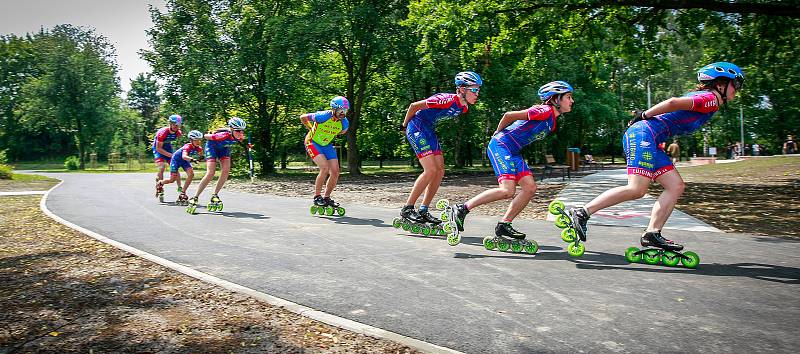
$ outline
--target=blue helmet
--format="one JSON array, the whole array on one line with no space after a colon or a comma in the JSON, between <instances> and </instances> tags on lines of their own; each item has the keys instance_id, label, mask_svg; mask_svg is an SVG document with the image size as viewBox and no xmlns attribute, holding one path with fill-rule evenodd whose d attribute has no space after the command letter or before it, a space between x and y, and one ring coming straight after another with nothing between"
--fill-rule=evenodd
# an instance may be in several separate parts
<instances>
[{"instance_id":1,"label":"blue helmet","mask_svg":"<svg viewBox=\"0 0 800 354\"><path fill-rule=\"evenodd\" d=\"M178 125L181 125L182 123L182 117L179 115L172 115L168 117L168 122L171 123Z\"/></svg>"},{"instance_id":2,"label":"blue helmet","mask_svg":"<svg viewBox=\"0 0 800 354\"><path fill-rule=\"evenodd\" d=\"M471 71L467 71L463 72L459 72L455 77L455 85L458 87L475 85L482 86L482 80L479 74Z\"/></svg>"},{"instance_id":3,"label":"blue helmet","mask_svg":"<svg viewBox=\"0 0 800 354\"><path fill-rule=\"evenodd\" d=\"M349 110L349 102L346 97L340 96L336 96L330 101L330 105L331 109L340 109Z\"/></svg>"},{"instance_id":4,"label":"blue helmet","mask_svg":"<svg viewBox=\"0 0 800 354\"><path fill-rule=\"evenodd\" d=\"M227 124L231 129L236 130L242 130L246 129L246 123L243 119L236 117L232 117L232 118L228 120Z\"/></svg>"},{"instance_id":5,"label":"blue helmet","mask_svg":"<svg viewBox=\"0 0 800 354\"><path fill-rule=\"evenodd\" d=\"M572 92L574 91L571 85L564 81L554 81L546 84L541 87L538 91L538 95L542 101L546 101L553 96L562 94Z\"/></svg>"},{"instance_id":6,"label":"blue helmet","mask_svg":"<svg viewBox=\"0 0 800 354\"><path fill-rule=\"evenodd\" d=\"M732 80L736 89L740 89L744 80L744 75L741 69L734 64L727 62L716 62L705 66L698 70L697 74L697 78L700 83L707 84L719 78L726 78Z\"/></svg>"}]
</instances>

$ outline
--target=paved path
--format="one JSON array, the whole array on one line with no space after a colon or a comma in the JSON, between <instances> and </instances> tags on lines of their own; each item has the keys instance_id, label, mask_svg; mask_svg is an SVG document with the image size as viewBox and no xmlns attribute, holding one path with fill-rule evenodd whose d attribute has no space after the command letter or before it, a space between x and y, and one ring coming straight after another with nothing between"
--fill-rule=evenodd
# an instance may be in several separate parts
<instances>
[{"instance_id":1,"label":"paved path","mask_svg":"<svg viewBox=\"0 0 800 354\"><path fill-rule=\"evenodd\" d=\"M627 175L625 169L616 169L596 173L574 180L559 193L558 198L564 202L567 207L582 206L608 189L627 184ZM653 204L655 200L654 196L647 195L643 198L623 203L600 211L594 214L589 221L589 225L622 226L643 229L648 225ZM675 208L664 229L695 231L722 232L720 230ZM548 215L548 220L555 220L554 215Z\"/></svg>"},{"instance_id":2,"label":"paved path","mask_svg":"<svg viewBox=\"0 0 800 354\"><path fill-rule=\"evenodd\" d=\"M469 216L464 244L450 248L443 239L406 236L388 225L397 210L348 204L348 216L340 218L311 217L306 200L223 191L225 212L190 216L180 207L158 204L152 195L151 177L145 174L72 174L52 175L65 181L48 196L47 207L64 219L134 247L224 279L316 309L446 347L472 353L700 351L709 352L794 352L800 345L800 246L799 242L737 234L682 231L670 235L701 255L702 264L695 270L626 263L621 253L638 240L638 229L595 226L584 257L576 260L567 255L552 223L520 220L514 224L541 244L541 252L534 256L486 251L481 245L481 230L490 231L496 221L489 217ZM174 188L167 188L167 198L174 199Z\"/></svg>"}]
</instances>

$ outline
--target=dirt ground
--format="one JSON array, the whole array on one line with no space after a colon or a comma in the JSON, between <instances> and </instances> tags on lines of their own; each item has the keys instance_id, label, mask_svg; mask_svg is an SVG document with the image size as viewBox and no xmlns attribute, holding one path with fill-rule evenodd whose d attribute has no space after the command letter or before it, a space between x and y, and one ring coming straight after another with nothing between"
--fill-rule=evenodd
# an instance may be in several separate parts
<instances>
[{"instance_id":1,"label":"dirt ground","mask_svg":"<svg viewBox=\"0 0 800 354\"><path fill-rule=\"evenodd\" d=\"M0 353L33 352L181 352L213 353L232 352L316 353L410 353L415 351L396 343L357 334L318 322L287 311L200 281L136 257L60 225L43 214L38 207L40 196L0 196L4 208L0 209L0 339Z\"/></svg>"}]
</instances>

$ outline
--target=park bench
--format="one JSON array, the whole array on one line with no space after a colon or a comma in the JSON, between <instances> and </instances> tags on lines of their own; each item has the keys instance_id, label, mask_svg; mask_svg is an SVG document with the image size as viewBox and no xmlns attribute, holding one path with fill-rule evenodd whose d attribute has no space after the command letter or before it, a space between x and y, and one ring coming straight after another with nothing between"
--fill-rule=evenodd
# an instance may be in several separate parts
<instances>
[{"instance_id":1,"label":"park bench","mask_svg":"<svg viewBox=\"0 0 800 354\"><path fill-rule=\"evenodd\" d=\"M570 171L569 166L563 165L557 165L553 155L545 155L545 163L544 167L542 171L542 175L541 179L544 180L548 176L552 177L553 171L557 170L561 171L562 180L565 180L565 177L571 179Z\"/></svg>"}]
</instances>

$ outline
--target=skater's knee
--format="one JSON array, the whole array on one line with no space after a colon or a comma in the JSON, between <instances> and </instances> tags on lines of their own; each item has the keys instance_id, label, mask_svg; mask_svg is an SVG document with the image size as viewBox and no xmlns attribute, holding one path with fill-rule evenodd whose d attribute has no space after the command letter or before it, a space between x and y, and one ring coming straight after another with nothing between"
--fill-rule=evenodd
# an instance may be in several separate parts
<instances>
[{"instance_id":1,"label":"skater's knee","mask_svg":"<svg viewBox=\"0 0 800 354\"><path fill-rule=\"evenodd\" d=\"M629 197L633 199L639 199L643 197L644 197L648 190L648 186L644 185L645 186L629 186L628 189Z\"/></svg>"},{"instance_id":2,"label":"skater's knee","mask_svg":"<svg viewBox=\"0 0 800 354\"><path fill-rule=\"evenodd\" d=\"M532 185L522 185L521 187L521 191L525 193L533 195L536 192L537 188L535 184L530 184Z\"/></svg>"},{"instance_id":3,"label":"skater's knee","mask_svg":"<svg viewBox=\"0 0 800 354\"><path fill-rule=\"evenodd\" d=\"M329 172L331 176L339 176L340 172L340 171L339 167L334 165L329 168Z\"/></svg>"},{"instance_id":4,"label":"skater's knee","mask_svg":"<svg viewBox=\"0 0 800 354\"><path fill-rule=\"evenodd\" d=\"M324 176L324 175L328 175L331 171L330 167L329 167L326 165L320 165L319 168L320 174Z\"/></svg>"},{"instance_id":5,"label":"skater's knee","mask_svg":"<svg viewBox=\"0 0 800 354\"><path fill-rule=\"evenodd\" d=\"M504 199L508 199L513 198L515 193L515 189L504 188L500 188L502 198Z\"/></svg>"}]
</instances>

